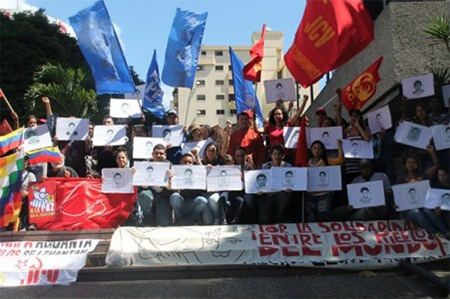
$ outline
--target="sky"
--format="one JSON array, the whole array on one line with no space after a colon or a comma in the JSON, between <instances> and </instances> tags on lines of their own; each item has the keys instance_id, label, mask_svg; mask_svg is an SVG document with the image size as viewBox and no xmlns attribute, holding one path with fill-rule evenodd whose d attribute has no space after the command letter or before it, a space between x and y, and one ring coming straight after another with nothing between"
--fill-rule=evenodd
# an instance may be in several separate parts
<instances>
[{"instance_id":1,"label":"sky","mask_svg":"<svg viewBox=\"0 0 450 299\"><path fill-rule=\"evenodd\" d=\"M210 46L239 46L246 45L251 46L251 37L253 32L261 30L264 23L274 32L284 32L284 54L292 44L306 4L306 0L104 0L119 37L128 65L133 67L144 82L153 53L153 49L156 49L160 74L164 65L164 58L169 34L177 7L199 13L208 12L207 20L202 44ZM20 8L43 8L47 14L69 24L68 18L74 15L79 11L93 4L95 0L0 0L0 8L15 8L18 4ZM168 109L168 102L171 98L171 88L163 87L165 93L164 106Z\"/></svg>"}]
</instances>

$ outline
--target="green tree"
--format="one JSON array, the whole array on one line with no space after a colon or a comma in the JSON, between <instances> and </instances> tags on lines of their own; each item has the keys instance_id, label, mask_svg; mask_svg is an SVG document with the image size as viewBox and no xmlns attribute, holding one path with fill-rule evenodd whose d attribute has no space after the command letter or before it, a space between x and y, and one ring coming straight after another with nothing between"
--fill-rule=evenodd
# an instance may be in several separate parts
<instances>
[{"instance_id":1,"label":"green tree","mask_svg":"<svg viewBox=\"0 0 450 299\"><path fill-rule=\"evenodd\" d=\"M28 113L33 113L37 115L46 114L41 105L35 103L40 101L41 96L45 95L51 99L53 113L59 116L66 117L73 116L81 118L90 118L94 116L98 110L97 107L97 96L94 90L85 88L87 83L85 72L81 69L64 68L60 65L44 64L33 76L34 83L28 89L25 95L26 109Z\"/></svg>"}]
</instances>

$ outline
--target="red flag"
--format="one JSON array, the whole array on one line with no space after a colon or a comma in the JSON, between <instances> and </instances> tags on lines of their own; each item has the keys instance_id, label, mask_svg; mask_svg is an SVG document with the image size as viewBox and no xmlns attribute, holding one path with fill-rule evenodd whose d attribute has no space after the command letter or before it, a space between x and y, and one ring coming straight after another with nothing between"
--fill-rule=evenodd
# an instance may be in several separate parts
<instances>
[{"instance_id":1,"label":"red flag","mask_svg":"<svg viewBox=\"0 0 450 299\"><path fill-rule=\"evenodd\" d=\"M296 150L295 157L294 165L297 167L307 167L308 165L308 153L306 137L306 118L307 117L303 116L301 121L301 125L299 137Z\"/></svg>"},{"instance_id":2,"label":"red flag","mask_svg":"<svg viewBox=\"0 0 450 299\"><path fill-rule=\"evenodd\" d=\"M13 131L8 122L5 118L1 123L0 126L0 136L1 136L11 133Z\"/></svg>"},{"instance_id":3,"label":"red flag","mask_svg":"<svg viewBox=\"0 0 450 299\"><path fill-rule=\"evenodd\" d=\"M374 38L372 19L361 0L351 0L347 1L339 0L325 0L321 1L313 0L308 0L301 22L297 30L294 42L284 57L286 65L292 75L303 87L307 87L315 83L327 72L337 68L349 60L362 50L367 47Z\"/></svg>"},{"instance_id":4,"label":"red flag","mask_svg":"<svg viewBox=\"0 0 450 299\"><path fill-rule=\"evenodd\" d=\"M378 70L382 62L383 57L381 57L376 61L364 71L342 90L341 99L347 110L355 109L360 110L365 104L376 92L376 85L380 80Z\"/></svg>"},{"instance_id":5,"label":"red flag","mask_svg":"<svg viewBox=\"0 0 450 299\"><path fill-rule=\"evenodd\" d=\"M250 51L250 53L252 60L243 67L243 73L244 79L254 82L260 82L261 79L262 61L264 54L264 44L266 25L264 24L263 26L260 40L254 45Z\"/></svg>"},{"instance_id":6,"label":"red flag","mask_svg":"<svg viewBox=\"0 0 450 299\"><path fill-rule=\"evenodd\" d=\"M4 97L4 94L1 88L0 91L0 98L3 97Z\"/></svg>"},{"instance_id":7,"label":"red flag","mask_svg":"<svg viewBox=\"0 0 450 299\"><path fill-rule=\"evenodd\" d=\"M30 223L36 223L37 229L48 230L71 230L88 229L115 228L122 224L130 215L137 197L136 187L134 194L122 194L102 193L101 186L101 179L69 178L48 178L42 182L31 183L29 187L29 205Z\"/></svg>"}]
</instances>

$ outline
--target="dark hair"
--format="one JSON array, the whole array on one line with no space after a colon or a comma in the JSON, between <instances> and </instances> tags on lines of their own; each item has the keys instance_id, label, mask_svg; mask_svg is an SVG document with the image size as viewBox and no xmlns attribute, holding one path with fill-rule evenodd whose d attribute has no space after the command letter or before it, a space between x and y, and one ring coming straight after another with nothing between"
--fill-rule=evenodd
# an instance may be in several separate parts
<instances>
[{"instance_id":1,"label":"dark hair","mask_svg":"<svg viewBox=\"0 0 450 299\"><path fill-rule=\"evenodd\" d=\"M320 177L322 174L326 176L326 172L325 171L321 171L319 174Z\"/></svg>"},{"instance_id":2,"label":"dark hair","mask_svg":"<svg viewBox=\"0 0 450 299\"><path fill-rule=\"evenodd\" d=\"M369 189L366 187L364 187L360 189L360 192L367 191L368 193Z\"/></svg>"},{"instance_id":3,"label":"dark hair","mask_svg":"<svg viewBox=\"0 0 450 299\"><path fill-rule=\"evenodd\" d=\"M280 83L277 83L276 86L276 88L281 87L282 87L284 86Z\"/></svg>"},{"instance_id":4,"label":"dark hair","mask_svg":"<svg viewBox=\"0 0 450 299\"><path fill-rule=\"evenodd\" d=\"M124 153L127 159L129 159L127 150L124 148L122 147L118 149L116 153L116 157L115 155L116 159L117 157L120 153Z\"/></svg>"},{"instance_id":5,"label":"dark hair","mask_svg":"<svg viewBox=\"0 0 450 299\"><path fill-rule=\"evenodd\" d=\"M418 83L420 83L422 86L422 81L420 80L416 80L415 82L414 80L413 86L414 86Z\"/></svg>"},{"instance_id":6,"label":"dark hair","mask_svg":"<svg viewBox=\"0 0 450 299\"><path fill-rule=\"evenodd\" d=\"M234 150L233 154L237 151L239 150L244 152L245 155L246 153L246 149L243 147L239 145L237 145Z\"/></svg>"},{"instance_id":7,"label":"dark hair","mask_svg":"<svg viewBox=\"0 0 450 299\"><path fill-rule=\"evenodd\" d=\"M329 136L329 132L327 131L325 131L320 135L324 136L325 134Z\"/></svg>"},{"instance_id":8,"label":"dark hair","mask_svg":"<svg viewBox=\"0 0 450 299\"><path fill-rule=\"evenodd\" d=\"M156 144L153 148L153 152L155 152L155 150L164 150L165 152L166 148L163 144L158 143L160 144Z\"/></svg>"},{"instance_id":9,"label":"dark hair","mask_svg":"<svg viewBox=\"0 0 450 299\"><path fill-rule=\"evenodd\" d=\"M363 121L363 116L360 110L358 109L351 109L349 112L350 117L352 113L356 113L358 115L359 119L360 126L364 129L365 127L365 125Z\"/></svg>"},{"instance_id":10,"label":"dark hair","mask_svg":"<svg viewBox=\"0 0 450 299\"><path fill-rule=\"evenodd\" d=\"M25 120L25 125L27 125L30 120L34 118L36 121L37 123L38 119L35 115L28 115Z\"/></svg>"},{"instance_id":11,"label":"dark hair","mask_svg":"<svg viewBox=\"0 0 450 299\"><path fill-rule=\"evenodd\" d=\"M417 174L422 174L422 171L420 159L416 154L408 154L402 159L402 163L405 167L406 165L406 161L409 159L414 159L416 162L418 166L417 172L419 173Z\"/></svg>"},{"instance_id":12,"label":"dark hair","mask_svg":"<svg viewBox=\"0 0 450 299\"><path fill-rule=\"evenodd\" d=\"M282 153L283 154L285 154L285 150L283 146L284 145L278 144L274 144L276 145L273 145L270 149L269 153L271 154L276 150Z\"/></svg>"},{"instance_id":13,"label":"dark hair","mask_svg":"<svg viewBox=\"0 0 450 299\"><path fill-rule=\"evenodd\" d=\"M261 173L262 174L258 174L256 178L256 179L261 178L265 178L266 180L266 175Z\"/></svg>"},{"instance_id":14,"label":"dark hair","mask_svg":"<svg viewBox=\"0 0 450 299\"><path fill-rule=\"evenodd\" d=\"M319 140L317 140L312 143L310 148L309 151L309 156L312 157L312 153L311 149L315 144L319 144L322 147L323 151L322 156L320 157L324 162L327 167L329 165L328 158L327 160L326 148L324 144Z\"/></svg>"},{"instance_id":15,"label":"dark hair","mask_svg":"<svg viewBox=\"0 0 450 299\"><path fill-rule=\"evenodd\" d=\"M285 126L288 120L288 113L286 109L282 106L276 106L276 107L272 109L269 113L269 124L273 126L277 125L274 117L274 114L276 110L281 110L283 117L282 121L281 122L282 126Z\"/></svg>"},{"instance_id":16,"label":"dark hair","mask_svg":"<svg viewBox=\"0 0 450 299\"><path fill-rule=\"evenodd\" d=\"M291 170L287 171L286 170L285 175L289 174L294 175L293 171L289 171Z\"/></svg>"}]
</instances>

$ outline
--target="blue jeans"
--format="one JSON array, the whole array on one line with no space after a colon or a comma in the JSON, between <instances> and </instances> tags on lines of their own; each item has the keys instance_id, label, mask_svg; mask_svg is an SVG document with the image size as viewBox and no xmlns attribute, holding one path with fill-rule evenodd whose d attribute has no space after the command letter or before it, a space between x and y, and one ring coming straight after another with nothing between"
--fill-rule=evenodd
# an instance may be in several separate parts
<instances>
[{"instance_id":1,"label":"blue jeans","mask_svg":"<svg viewBox=\"0 0 450 299\"><path fill-rule=\"evenodd\" d=\"M413 209L405 211L400 212L401 218L415 222L430 233L433 234L438 233L438 232L445 235L448 231L448 229L444 221L440 218L435 215L433 210L425 208L419 209Z\"/></svg>"},{"instance_id":2,"label":"blue jeans","mask_svg":"<svg viewBox=\"0 0 450 299\"><path fill-rule=\"evenodd\" d=\"M174 211L176 223L182 225L193 225L196 221L200 214L204 211L206 207L208 202L206 198L202 196L198 196L194 198L184 198L180 193L176 192L170 196L170 204Z\"/></svg>"},{"instance_id":3,"label":"blue jeans","mask_svg":"<svg viewBox=\"0 0 450 299\"><path fill-rule=\"evenodd\" d=\"M207 225L211 225L213 224L215 220L220 220L225 219L225 212L223 202L220 198L220 194L218 193L203 193L205 194L201 194L208 199L208 204L204 211L202 215L203 224Z\"/></svg>"},{"instance_id":4,"label":"blue jeans","mask_svg":"<svg viewBox=\"0 0 450 299\"><path fill-rule=\"evenodd\" d=\"M325 194L317 196L312 195L306 192L305 201L306 204L305 209L305 222L313 222L317 221L317 216L322 213L330 211L331 209L333 197L333 191Z\"/></svg>"}]
</instances>

